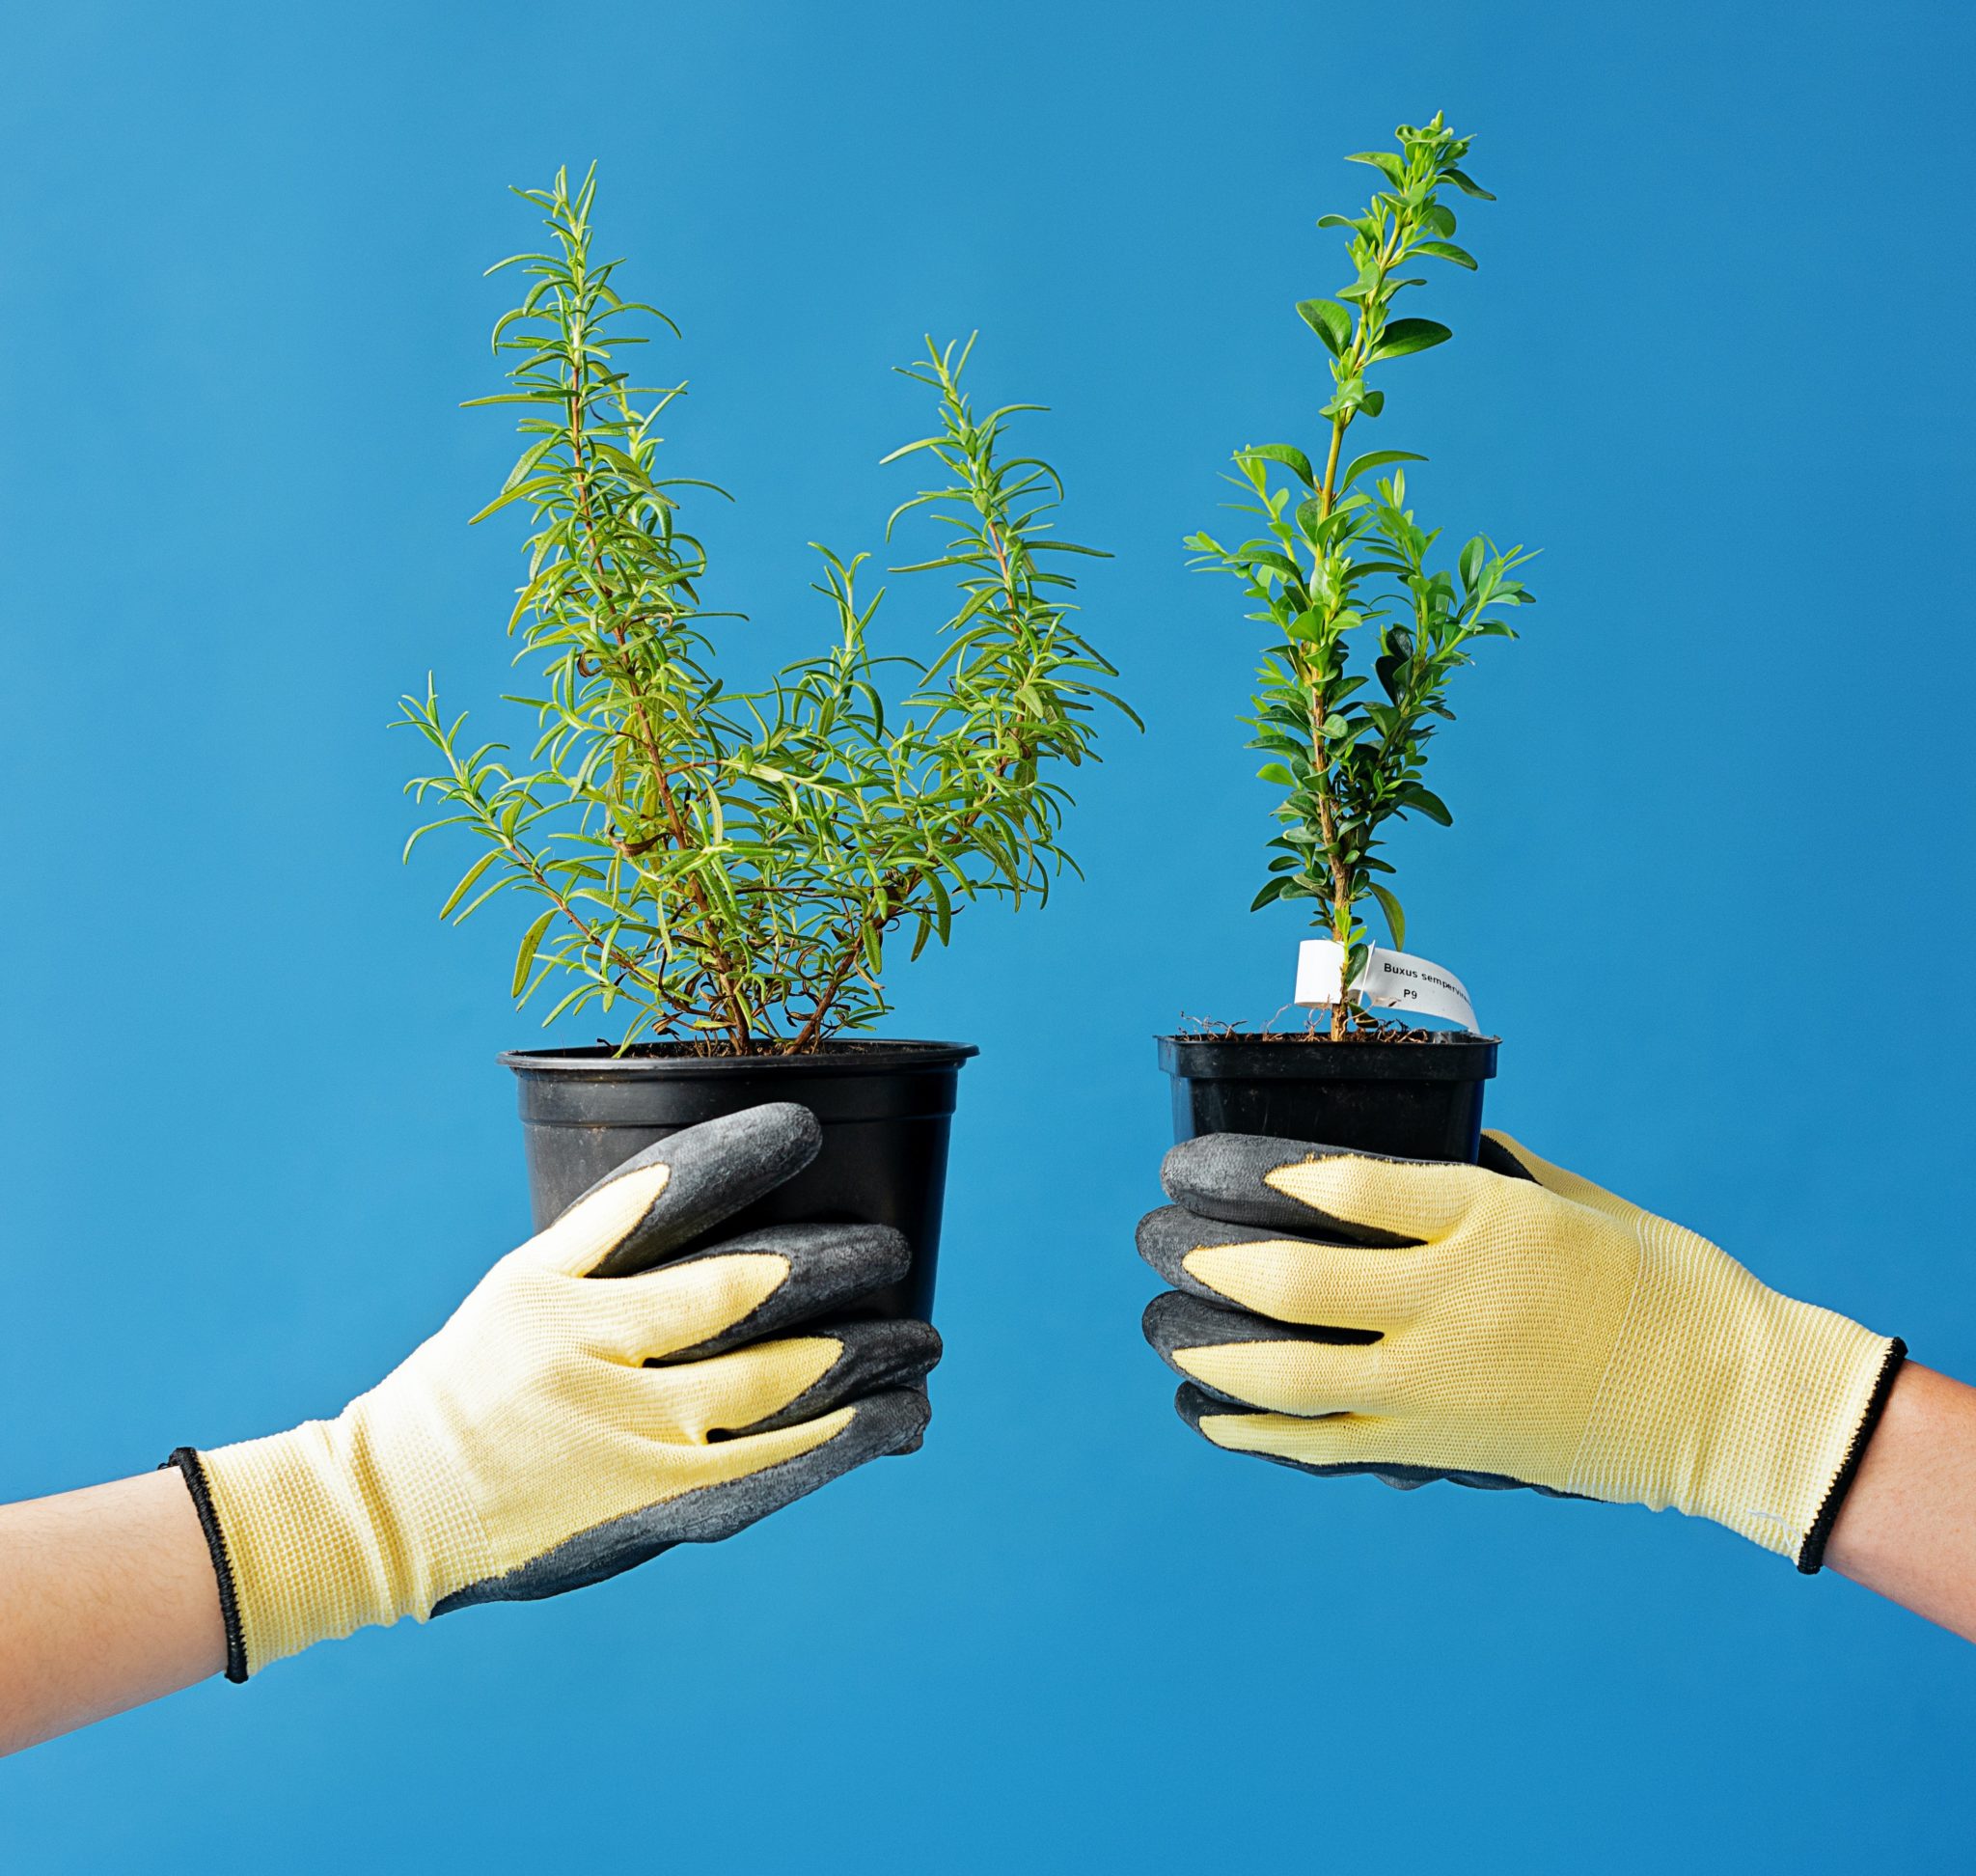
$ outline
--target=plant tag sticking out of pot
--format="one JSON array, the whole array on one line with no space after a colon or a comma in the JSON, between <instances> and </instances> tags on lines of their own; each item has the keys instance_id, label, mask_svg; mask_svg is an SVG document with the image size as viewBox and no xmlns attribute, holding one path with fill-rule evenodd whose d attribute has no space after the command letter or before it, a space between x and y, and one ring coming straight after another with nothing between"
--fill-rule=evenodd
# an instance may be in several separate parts
<instances>
[{"instance_id":1,"label":"plant tag sticking out of pot","mask_svg":"<svg viewBox=\"0 0 1976 1876\"><path fill-rule=\"evenodd\" d=\"M1472 1007L1462 981L1437 964L1415 955L1373 946L1353 987L1359 1001L1372 1007L1401 1009L1453 1021L1471 1034L1480 1034ZM1299 1006L1335 1006L1340 1000L1340 981L1346 949L1331 939L1313 939L1301 942L1294 1000Z\"/></svg>"}]
</instances>

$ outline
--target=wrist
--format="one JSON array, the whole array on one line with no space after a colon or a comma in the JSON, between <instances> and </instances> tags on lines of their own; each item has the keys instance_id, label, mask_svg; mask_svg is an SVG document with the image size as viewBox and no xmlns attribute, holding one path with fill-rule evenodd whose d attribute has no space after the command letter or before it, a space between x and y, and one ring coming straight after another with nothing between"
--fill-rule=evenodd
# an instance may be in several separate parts
<instances>
[{"instance_id":1,"label":"wrist","mask_svg":"<svg viewBox=\"0 0 1976 1876\"><path fill-rule=\"evenodd\" d=\"M1834 1570L1970 1641L1976 1641L1976 1391L1916 1363L1903 1363L1887 1391L1883 1413L1862 1442L1862 1459L1837 1508L1825 1559Z\"/></svg>"}]
</instances>

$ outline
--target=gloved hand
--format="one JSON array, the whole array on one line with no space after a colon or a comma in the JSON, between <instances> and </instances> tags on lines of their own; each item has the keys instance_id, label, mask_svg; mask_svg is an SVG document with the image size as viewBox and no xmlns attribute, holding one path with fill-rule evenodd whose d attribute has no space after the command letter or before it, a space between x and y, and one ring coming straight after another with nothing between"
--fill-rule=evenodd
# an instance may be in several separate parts
<instances>
[{"instance_id":1,"label":"gloved hand","mask_svg":"<svg viewBox=\"0 0 1976 1876\"><path fill-rule=\"evenodd\" d=\"M1483 1166L1409 1163L1253 1136L1217 1135L1185 1142L1166 1154L1162 1180L1174 1203L1141 1220L1139 1251L1177 1292L1157 1297L1144 1313L1146 1338L1186 1380L1175 1400L1181 1415L1213 1443L1319 1474L1371 1472L1399 1484L1444 1478L1677 1509L1715 1520L1813 1571L1906 1350L1844 1317L1770 1291L1715 1245L1532 1155L1504 1135L1486 1136Z\"/></svg>"},{"instance_id":2,"label":"gloved hand","mask_svg":"<svg viewBox=\"0 0 1976 1876\"><path fill-rule=\"evenodd\" d=\"M440 1331L333 1421L206 1452L177 1451L214 1553L233 1680L323 1639L487 1601L547 1597L617 1575L678 1542L721 1539L873 1457L916 1448L929 1414L923 1381L941 1352L932 1327L912 1320L805 1325L906 1274L909 1250L896 1230L866 1226L784 1226L750 1231L664 1265L668 1255L799 1171L815 1155L821 1135L806 1108L775 1103L686 1130L630 1159L546 1229L497 1263Z\"/></svg>"}]
</instances>

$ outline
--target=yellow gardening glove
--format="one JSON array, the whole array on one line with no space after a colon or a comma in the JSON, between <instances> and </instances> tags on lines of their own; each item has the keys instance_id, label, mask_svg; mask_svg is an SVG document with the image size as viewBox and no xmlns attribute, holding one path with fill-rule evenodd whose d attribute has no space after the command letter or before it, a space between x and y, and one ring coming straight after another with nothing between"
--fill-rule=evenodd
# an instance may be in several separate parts
<instances>
[{"instance_id":1,"label":"yellow gardening glove","mask_svg":"<svg viewBox=\"0 0 1976 1876\"><path fill-rule=\"evenodd\" d=\"M1481 1167L1394 1161L1247 1135L1191 1140L1167 1154L1163 1182L1175 1202L1140 1224L1140 1253L1179 1291L1156 1299L1146 1311L1146 1337L1188 1383L1176 1400L1182 1415L1214 1444L1318 1473L1371 1472L1402 1485L1441 1477L1677 1509L1718 1522L1812 1572L1906 1350L1841 1316L1771 1291L1715 1245L1532 1155L1503 1135L1487 1136Z\"/></svg>"},{"instance_id":2,"label":"yellow gardening glove","mask_svg":"<svg viewBox=\"0 0 1976 1876\"><path fill-rule=\"evenodd\" d=\"M233 1680L327 1637L488 1601L545 1597L608 1578L679 1542L721 1539L866 1460L917 1447L928 1415L923 1377L940 1356L937 1334L921 1322L835 1321L785 1333L905 1274L910 1255L900 1234L884 1227L798 1225L758 1228L649 1269L807 1165L820 1142L815 1119L802 1107L778 1103L685 1130L630 1160L537 1236L498 1262L444 1326L379 1385L330 1421L211 1451L174 1453L202 1515L220 1584Z\"/></svg>"}]
</instances>

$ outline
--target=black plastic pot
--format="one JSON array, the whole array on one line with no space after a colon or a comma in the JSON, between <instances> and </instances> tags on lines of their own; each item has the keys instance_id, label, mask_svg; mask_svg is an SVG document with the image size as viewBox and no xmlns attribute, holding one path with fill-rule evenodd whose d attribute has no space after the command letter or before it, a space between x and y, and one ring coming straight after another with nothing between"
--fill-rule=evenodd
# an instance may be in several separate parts
<instances>
[{"instance_id":1,"label":"black plastic pot","mask_svg":"<svg viewBox=\"0 0 1976 1876\"><path fill-rule=\"evenodd\" d=\"M1273 1136L1413 1159L1474 1162L1479 1150L1484 1086L1496 1072L1496 1039L1439 1032L1431 1041L1331 1041L1327 1039L1172 1035L1158 1037L1160 1063L1170 1076L1176 1140L1213 1133L1246 1133Z\"/></svg>"},{"instance_id":2,"label":"black plastic pot","mask_svg":"<svg viewBox=\"0 0 1976 1876\"><path fill-rule=\"evenodd\" d=\"M628 1156L682 1128L767 1102L793 1101L810 1109L822 1127L821 1150L806 1170L718 1228L718 1237L769 1223L882 1223L902 1230L914 1252L909 1278L859 1306L861 1313L931 1319L949 1135L960 1065L978 1051L974 1046L940 1042L873 1040L839 1043L827 1051L802 1056L699 1058L659 1045L620 1056L606 1047L504 1053L498 1060L516 1073L534 1222L538 1230Z\"/></svg>"}]
</instances>

